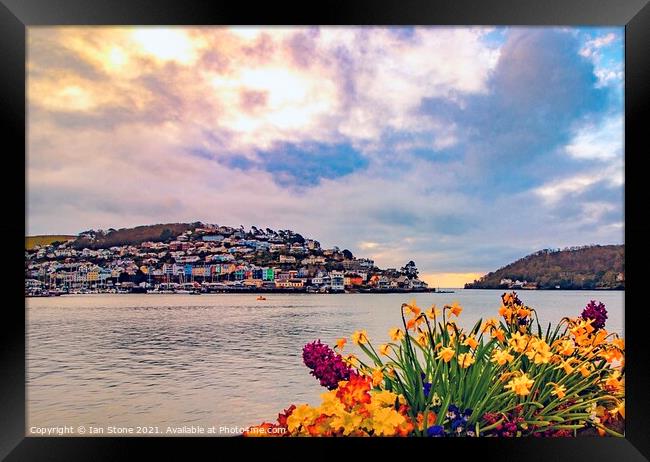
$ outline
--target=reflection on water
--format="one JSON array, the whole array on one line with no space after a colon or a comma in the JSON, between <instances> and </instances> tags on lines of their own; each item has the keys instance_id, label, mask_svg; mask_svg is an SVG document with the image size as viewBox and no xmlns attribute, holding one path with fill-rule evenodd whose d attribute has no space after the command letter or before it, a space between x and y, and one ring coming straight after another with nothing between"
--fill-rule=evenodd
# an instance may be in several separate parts
<instances>
[{"instance_id":1,"label":"reflection on water","mask_svg":"<svg viewBox=\"0 0 650 462\"><path fill-rule=\"evenodd\" d=\"M402 294L297 295L267 295L267 301L258 301L250 294L196 295L100 295L33 298L27 300L27 425L48 426L176 426L187 425L243 427L277 417L277 413L292 403L317 403L323 390L302 363L301 350L305 343L317 339L333 344L335 339L361 328L367 329L371 340L386 341L388 328L398 324L400 304L412 298ZM524 291L519 295L525 303L537 309L542 324L558 322L563 316L576 316L591 299L603 300L609 312L607 328L614 332L623 333L623 292ZM458 291L453 294L418 294L414 297L420 306L440 305L458 300L464 308L459 324L469 327L479 319L497 316L500 292L484 290Z\"/></svg>"}]
</instances>

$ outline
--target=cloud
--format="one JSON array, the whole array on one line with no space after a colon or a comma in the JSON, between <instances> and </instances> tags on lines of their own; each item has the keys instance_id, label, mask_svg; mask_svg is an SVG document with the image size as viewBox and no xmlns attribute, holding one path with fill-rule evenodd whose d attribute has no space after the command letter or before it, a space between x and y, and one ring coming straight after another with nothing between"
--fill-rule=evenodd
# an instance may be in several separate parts
<instances>
[{"instance_id":1,"label":"cloud","mask_svg":"<svg viewBox=\"0 0 650 462\"><path fill-rule=\"evenodd\" d=\"M319 240L326 247L335 245L374 259L381 266L399 267L413 258L423 274L458 276L490 271L539 248L579 244L622 242L622 105L614 96L620 89L614 80L602 87L593 58L580 55L585 35L547 28L214 28L154 29L110 28L33 28L29 30L28 135L28 229L30 233L75 233L83 229L130 226L153 222L196 221L294 230ZM597 46L604 60L620 40Z\"/></svg>"}]
</instances>

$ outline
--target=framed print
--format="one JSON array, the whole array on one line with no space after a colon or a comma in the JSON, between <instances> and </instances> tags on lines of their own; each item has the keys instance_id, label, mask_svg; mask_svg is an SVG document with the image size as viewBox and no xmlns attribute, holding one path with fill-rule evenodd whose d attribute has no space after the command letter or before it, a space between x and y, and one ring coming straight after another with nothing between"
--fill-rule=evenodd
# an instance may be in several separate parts
<instances>
[{"instance_id":1,"label":"framed print","mask_svg":"<svg viewBox=\"0 0 650 462\"><path fill-rule=\"evenodd\" d=\"M315 13L265 6L252 12L231 3L2 1L3 124L13 145L4 156L26 175L12 175L7 204L13 213L7 233L24 242L21 274L8 262L7 292L19 299L5 307L2 456L10 460L113 458L137 446L191 445L317 454L320 443L364 450L477 452L480 457L573 460L647 460L650 453L645 335L642 309L643 213L642 121L648 107L649 8L646 1L491 2L338 2ZM25 204L10 199L22 187ZM19 258L16 242L8 253Z\"/></svg>"}]
</instances>

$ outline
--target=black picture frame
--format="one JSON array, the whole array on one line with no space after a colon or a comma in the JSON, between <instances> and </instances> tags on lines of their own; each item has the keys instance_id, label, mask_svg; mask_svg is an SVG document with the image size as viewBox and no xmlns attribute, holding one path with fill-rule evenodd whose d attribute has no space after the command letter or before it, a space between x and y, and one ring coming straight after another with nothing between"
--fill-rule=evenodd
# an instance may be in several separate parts
<instances>
[{"instance_id":1,"label":"black picture frame","mask_svg":"<svg viewBox=\"0 0 650 462\"><path fill-rule=\"evenodd\" d=\"M643 122L648 119L650 84L650 6L647 0L466 0L447 1L395 0L390 1L342 0L283 7L275 3L252 5L236 2L149 0L0 0L0 69L3 77L0 89L0 112L5 144L5 213L10 211L4 233L11 241L6 248L5 281L1 359L2 375L0 398L0 457L10 460L111 460L127 458L135 448L159 449L169 456L171 447L208 450L210 455L217 455L215 448L226 446L239 450L251 447L265 451L278 450L290 457L293 451L307 457L328 452L335 454L339 445L345 444L345 450L373 448L411 457L437 457L441 448L469 461L473 455L485 460L597 460L640 461L650 459L649 367L650 359L646 342L647 326L644 322L645 301L641 292L644 276L642 266L649 252L642 238L648 235L648 225L644 223L645 192L643 158L647 151ZM123 25L274 24L426 25L572 25L625 26L625 242L626 278L625 307L626 365L626 421L625 438L576 438L466 439L426 441L383 439L347 439L342 442L320 439L309 440L222 438L38 438L25 436L25 315L20 266L24 260L18 242L25 238L25 203L12 199L26 183L17 170L25 167L25 76L26 28L39 25Z\"/></svg>"}]
</instances>

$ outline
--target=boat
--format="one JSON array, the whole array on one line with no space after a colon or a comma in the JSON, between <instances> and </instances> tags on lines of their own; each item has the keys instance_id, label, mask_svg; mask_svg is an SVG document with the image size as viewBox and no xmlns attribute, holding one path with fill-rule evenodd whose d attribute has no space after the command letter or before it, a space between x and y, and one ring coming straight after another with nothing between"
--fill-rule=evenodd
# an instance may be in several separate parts
<instances>
[{"instance_id":1,"label":"boat","mask_svg":"<svg viewBox=\"0 0 650 462\"><path fill-rule=\"evenodd\" d=\"M266 297L260 295L261 296L259 296L255 299L259 301L263 300L266 300Z\"/></svg>"}]
</instances>

